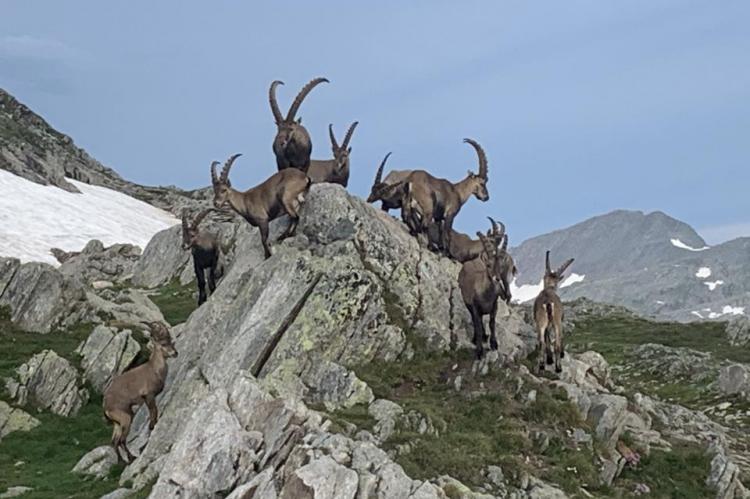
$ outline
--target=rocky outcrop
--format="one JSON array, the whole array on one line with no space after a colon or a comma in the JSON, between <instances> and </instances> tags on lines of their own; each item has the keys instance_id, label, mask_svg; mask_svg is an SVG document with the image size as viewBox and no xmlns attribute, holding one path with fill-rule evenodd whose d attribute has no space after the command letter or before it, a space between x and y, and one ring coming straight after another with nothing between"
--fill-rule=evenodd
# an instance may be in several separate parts
<instances>
[{"instance_id":1,"label":"rocky outcrop","mask_svg":"<svg viewBox=\"0 0 750 499\"><path fill-rule=\"evenodd\" d=\"M137 246L130 244L116 244L106 248L97 240L90 240L82 251L66 259L58 269L62 274L77 280L82 283L90 284L96 281L116 281L131 274L135 264L139 259L142 250Z\"/></svg>"},{"instance_id":2,"label":"rocky outcrop","mask_svg":"<svg viewBox=\"0 0 750 499\"><path fill-rule=\"evenodd\" d=\"M725 331L730 343L735 346L744 346L750 343L750 317L740 315L732 318L727 323Z\"/></svg>"},{"instance_id":3,"label":"rocky outcrop","mask_svg":"<svg viewBox=\"0 0 750 499\"><path fill-rule=\"evenodd\" d=\"M85 342L80 345L76 352L81 356L81 366L84 376L91 384L94 389L100 392L107 386L112 377L124 371L134 360L141 348L138 342L133 338L130 330L119 331L115 328L98 325L91 333Z\"/></svg>"},{"instance_id":4,"label":"rocky outcrop","mask_svg":"<svg viewBox=\"0 0 750 499\"><path fill-rule=\"evenodd\" d=\"M81 386L77 370L65 359L59 356L54 351L46 350L35 355L28 361L16 370L16 379L6 378L6 388L11 398L21 405L30 404L40 408L47 409L56 414L63 416L74 416L88 400L88 391Z\"/></svg>"},{"instance_id":5,"label":"rocky outcrop","mask_svg":"<svg viewBox=\"0 0 750 499\"><path fill-rule=\"evenodd\" d=\"M114 449L111 445L104 445L96 448L84 455L76 464L70 472L83 475L91 476L97 479L101 479L107 476L112 468L117 464L118 459Z\"/></svg>"},{"instance_id":6,"label":"rocky outcrop","mask_svg":"<svg viewBox=\"0 0 750 499\"><path fill-rule=\"evenodd\" d=\"M742 364L731 364L720 369L718 378L716 384L720 392L729 395L739 394L746 398L750 392L750 368Z\"/></svg>"},{"instance_id":7,"label":"rocky outcrop","mask_svg":"<svg viewBox=\"0 0 750 499\"><path fill-rule=\"evenodd\" d=\"M7 435L16 431L28 431L34 428L40 424L38 420L22 410L11 406L5 402L0 401L0 441Z\"/></svg>"},{"instance_id":8,"label":"rocky outcrop","mask_svg":"<svg viewBox=\"0 0 750 499\"><path fill-rule=\"evenodd\" d=\"M15 266L16 268L0 295L0 307L6 306L10 308L11 319L19 328L31 332L48 333L71 316L72 312L81 306L81 302L85 299L83 287L71 279L67 278L53 267L47 264L34 262L21 265L14 264L15 259L3 259L2 271L0 269L0 286Z\"/></svg>"}]
</instances>

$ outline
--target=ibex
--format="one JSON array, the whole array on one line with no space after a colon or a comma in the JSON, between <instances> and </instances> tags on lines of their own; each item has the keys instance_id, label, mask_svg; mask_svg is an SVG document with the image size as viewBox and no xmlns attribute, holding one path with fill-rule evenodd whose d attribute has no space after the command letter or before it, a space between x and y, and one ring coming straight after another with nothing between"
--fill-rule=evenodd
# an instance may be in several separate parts
<instances>
[{"instance_id":1,"label":"ibex","mask_svg":"<svg viewBox=\"0 0 750 499\"><path fill-rule=\"evenodd\" d=\"M487 340L483 322L483 316L489 314L490 330L490 348L495 351L498 347L496 335L496 318L498 305L497 300L501 297L508 302L508 291L503 282L505 260L500 246L504 237L504 229L498 230L493 222L492 232L486 236L480 232L476 232L484 248L480 256L463 264L458 277L459 286L465 304L471 316L474 331L472 340L475 346L477 358L481 358L484 351L483 342Z\"/></svg>"},{"instance_id":2,"label":"ibex","mask_svg":"<svg viewBox=\"0 0 750 499\"><path fill-rule=\"evenodd\" d=\"M277 127L277 132L273 144L273 151L276 157L278 170L294 168L307 172L309 166L312 149L311 139L305 127L301 125L301 119L295 121L296 114L305 97L315 86L323 82L328 82L327 78L316 78L304 86L294 100L285 118L281 114L275 95L276 86L284 84L277 80L272 82L269 91L269 99L271 108Z\"/></svg>"},{"instance_id":3,"label":"ibex","mask_svg":"<svg viewBox=\"0 0 750 499\"><path fill-rule=\"evenodd\" d=\"M148 361L113 378L103 395L103 406L105 417L113 423L112 445L120 461L122 457L119 451L121 447L126 454L128 462L132 462L134 458L126 444L135 410L145 403L148 409L150 421L148 426L152 431L158 419L158 411L156 403L156 397L163 390L167 372L167 365L166 358L177 357L177 352L172 341L168 328L161 322L142 322L151 332L152 351Z\"/></svg>"},{"instance_id":4,"label":"ibex","mask_svg":"<svg viewBox=\"0 0 750 499\"><path fill-rule=\"evenodd\" d=\"M463 141L473 146L478 154L479 166L479 173L475 174L469 170L467 177L455 184L447 180L435 177L423 170L414 170L406 179L405 200L402 207L402 217L413 233L424 231L432 223L437 224L439 233L440 249L447 254L450 243L453 221L465 202L473 195L481 201L487 201L489 197L486 184L487 180L488 166L486 156L482 148L476 141L467 138Z\"/></svg>"},{"instance_id":5,"label":"ibex","mask_svg":"<svg viewBox=\"0 0 750 499\"><path fill-rule=\"evenodd\" d=\"M300 170L293 168L284 169L274 174L262 183L243 192L233 189L229 180L228 175L233 163L242 154L235 154L226 161L220 175L216 175L216 167L220 162L214 161L211 165L211 175L214 192L214 206L218 209L231 208L246 220L251 226L259 227L265 258L269 258L271 253L268 241L269 222L284 214L290 215L291 223L285 232L279 237L279 241L294 235L299 221L299 209L311 184L310 178Z\"/></svg>"},{"instance_id":6,"label":"ibex","mask_svg":"<svg viewBox=\"0 0 750 499\"><path fill-rule=\"evenodd\" d=\"M329 125L329 136L331 141L333 154L334 158L330 160L311 160L307 174L311 179L313 183L335 183L347 187L350 174L350 163L349 156L351 152L349 145L350 140L358 122L354 122L349 128L340 147L336 140L333 130L332 125Z\"/></svg>"},{"instance_id":7,"label":"ibex","mask_svg":"<svg viewBox=\"0 0 750 499\"><path fill-rule=\"evenodd\" d=\"M534 301L533 311L538 337L539 352L538 363L540 373L545 369L544 357L547 364L553 364L553 350L555 369L557 373L562 371L561 360L564 356L563 331L562 332L563 309L562 303L556 291L559 284L563 279L563 272L574 262L572 258L563 263L557 270L553 272L550 265L550 252L549 249L546 253L545 265L545 273L543 281L544 288ZM550 328L554 334L554 348L550 343Z\"/></svg>"},{"instance_id":8,"label":"ibex","mask_svg":"<svg viewBox=\"0 0 750 499\"><path fill-rule=\"evenodd\" d=\"M377 171L371 191L366 202L371 203L380 200L382 210L387 212L391 209L401 209L405 186L404 181L414 170L393 170L382 181L383 168L392 152L388 152L382 161Z\"/></svg>"},{"instance_id":9,"label":"ibex","mask_svg":"<svg viewBox=\"0 0 750 499\"><path fill-rule=\"evenodd\" d=\"M209 208L199 213L189 225L187 210L183 210L182 217L182 235L183 241L182 246L183 250L191 250L193 262L199 293L198 302L199 307L207 298L205 287L206 281L206 269L208 273L208 284L211 294L215 292L220 260L220 247L215 235L208 232L199 230L200 223L213 209Z\"/></svg>"}]
</instances>

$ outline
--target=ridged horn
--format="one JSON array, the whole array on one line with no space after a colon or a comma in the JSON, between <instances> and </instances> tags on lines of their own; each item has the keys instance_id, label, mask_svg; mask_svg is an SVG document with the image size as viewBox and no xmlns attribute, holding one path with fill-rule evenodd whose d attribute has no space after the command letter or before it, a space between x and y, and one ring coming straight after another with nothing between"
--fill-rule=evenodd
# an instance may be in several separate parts
<instances>
[{"instance_id":1,"label":"ridged horn","mask_svg":"<svg viewBox=\"0 0 750 499\"><path fill-rule=\"evenodd\" d=\"M378 168L374 182L373 186L380 184L382 181L382 176L385 165L389 157L392 153L393 152L388 152L385 156Z\"/></svg>"},{"instance_id":2,"label":"ridged horn","mask_svg":"<svg viewBox=\"0 0 750 499\"><path fill-rule=\"evenodd\" d=\"M463 141L471 145L476 151L478 156L479 164L479 169L478 176L487 179L488 169L488 164L486 155L482 147L474 140L466 137Z\"/></svg>"},{"instance_id":3,"label":"ridged horn","mask_svg":"<svg viewBox=\"0 0 750 499\"><path fill-rule=\"evenodd\" d=\"M276 86L285 84L282 81L276 80L271 83L269 90L269 99L270 105L273 115L276 124L283 122L283 117L278 105L276 97Z\"/></svg>"},{"instance_id":4,"label":"ridged horn","mask_svg":"<svg viewBox=\"0 0 750 499\"><path fill-rule=\"evenodd\" d=\"M240 152L229 157L225 163L220 176L220 181L228 184L228 175L233 164L236 159L242 155Z\"/></svg>"},{"instance_id":5,"label":"ridged horn","mask_svg":"<svg viewBox=\"0 0 750 499\"><path fill-rule=\"evenodd\" d=\"M329 123L329 135L332 146L333 147L334 151L339 149L339 147L334 134L333 129L333 125Z\"/></svg>"},{"instance_id":6,"label":"ridged horn","mask_svg":"<svg viewBox=\"0 0 750 499\"><path fill-rule=\"evenodd\" d=\"M571 258L568 260L560 266L556 272L557 276L562 276L562 275L569 266L573 263L574 259L575 258Z\"/></svg>"},{"instance_id":7,"label":"ridged horn","mask_svg":"<svg viewBox=\"0 0 750 499\"><path fill-rule=\"evenodd\" d=\"M349 145L349 143L356 128L358 124L358 122L356 121L352 123L347 131L341 147L345 150Z\"/></svg>"},{"instance_id":8,"label":"ridged horn","mask_svg":"<svg viewBox=\"0 0 750 499\"><path fill-rule=\"evenodd\" d=\"M505 252L507 252L508 243L508 239L509 239L507 234L504 234L504 237L503 242L501 246L501 250Z\"/></svg>"},{"instance_id":9,"label":"ridged horn","mask_svg":"<svg viewBox=\"0 0 750 499\"><path fill-rule=\"evenodd\" d=\"M546 274L551 274L550 257L550 250L547 250L546 253L545 264L546 262Z\"/></svg>"},{"instance_id":10,"label":"ridged horn","mask_svg":"<svg viewBox=\"0 0 750 499\"><path fill-rule=\"evenodd\" d=\"M191 227L193 230L197 230L200 224L203 220L209 213L213 211L213 209L211 208L207 208L198 214L193 221Z\"/></svg>"},{"instance_id":11,"label":"ridged horn","mask_svg":"<svg viewBox=\"0 0 750 499\"><path fill-rule=\"evenodd\" d=\"M319 77L312 80L305 85L298 94L289 109L286 119L287 122L291 122L293 121L300 106L303 101L309 92L316 86L321 83L325 82L329 82L329 80L323 77Z\"/></svg>"},{"instance_id":12,"label":"ridged horn","mask_svg":"<svg viewBox=\"0 0 750 499\"><path fill-rule=\"evenodd\" d=\"M216 171L216 167L221 163L218 161L212 161L210 169L211 173L212 185L216 185L219 181Z\"/></svg>"}]
</instances>

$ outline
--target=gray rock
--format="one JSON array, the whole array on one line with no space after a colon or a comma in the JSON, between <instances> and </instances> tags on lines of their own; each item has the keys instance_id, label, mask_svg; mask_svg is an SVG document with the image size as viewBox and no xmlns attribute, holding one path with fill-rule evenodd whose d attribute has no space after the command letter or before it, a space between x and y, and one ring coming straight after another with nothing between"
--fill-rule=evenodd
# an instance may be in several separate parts
<instances>
[{"instance_id":1,"label":"gray rock","mask_svg":"<svg viewBox=\"0 0 750 499\"><path fill-rule=\"evenodd\" d=\"M116 244L106 248L97 240L91 240L80 253L75 254L63 262L59 269L62 274L85 284L90 284L96 281L115 281L131 273L135 264L139 259L141 252L140 247L130 244Z\"/></svg>"},{"instance_id":2,"label":"gray rock","mask_svg":"<svg viewBox=\"0 0 750 499\"><path fill-rule=\"evenodd\" d=\"M0 296L1 298L6 288L21 265L19 260L15 258L0 257Z\"/></svg>"},{"instance_id":3,"label":"gray rock","mask_svg":"<svg viewBox=\"0 0 750 499\"><path fill-rule=\"evenodd\" d=\"M627 399L621 396L608 394L596 394L591 397L591 408L588 413L587 419L594 429L597 438L609 447L614 447L625 426L627 414L627 407L628 403Z\"/></svg>"},{"instance_id":4,"label":"gray rock","mask_svg":"<svg viewBox=\"0 0 750 499\"><path fill-rule=\"evenodd\" d=\"M101 479L107 476L109 472L118 462L117 455L112 446L107 445L95 448L83 456L71 470L73 473L91 476L97 479Z\"/></svg>"},{"instance_id":5,"label":"gray rock","mask_svg":"<svg viewBox=\"0 0 750 499\"><path fill-rule=\"evenodd\" d=\"M404 412L402 408L394 402L383 399L378 399L368 406L368 414L374 418L377 422L373 429L375 433L381 441L387 440L395 431L397 422Z\"/></svg>"},{"instance_id":6,"label":"gray rock","mask_svg":"<svg viewBox=\"0 0 750 499\"><path fill-rule=\"evenodd\" d=\"M76 352L81 355L81 367L84 371L84 376L98 392L102 392L112 378L126 369L133 361L141 348L138 342L133 338L130 330L119 331L115 328L98 325L91 333L85 342L81 344Z\"/></svg>"},{"instance_id":7,"label":"gray rock","mask_svg":"<svg viewBox=\"0 0 750 499\"><path fill-rule=\"evenodd\" d=\"M735 346L743 346L750 343L750 317L739 315L731 318L727 323L725 331L730 343Z\"/></svg>"},{"instance_id":8,"label":"gray rock","mask_svg":"<svg viewBox=\"0 0 750 499\"><path fill-rule=\"evenodd\" d=\"M24 486L13 486L15 487L10 487L4 492L0 494L0 498L4 499L7 498L11 498L21 496L28 492L33 491L33 488Z\"/></svg>"},{"instance_id":9,"label":"gray rock","mask_svg":"<svg viewBox=\"0 0 750 499\"><path fill-rule=\"evenodd\" d=\"M86 292L86 299L87 319L93 322L100 321L102 316L126 324L138 324L142 321L165 321L160 309L141 291L133 288L117 291L104 290L98 294L91 292Z\"/></svg>"},{"instance_id":10,"label":"gray rock","mask_svg":"<svg viewBox=\"0 0 750 499\"><path fill-rule=\"evenodd\" d=\"M357 495L359 480L356 472L337 463L328 456L323 456L296 470L284 486L280 494L280 498L339 499L353 499Z\"/></svg>"},{"instance_id":11,"label":"gray rock","mask_svg":"<svg viewBox=\"0 0 750 499\"><path fill-rule=\"evenodd\" d=\"M750 497L750 493L744 486L740 480L740 469L727 455L727 451L719 441L714 441L708 449L708 453L713 454L710 472L708 477L706 483L711 489L716 490L716 499L725 499L746 498Z\"/></svg>"},{"instance_id":12,"label":"gray rock","mask_svg":"<svg viewBox=\"0 0 750 499\"><path fill-rule=\"evenodd\" d=\"M178 276L181 271L187 264L191 253L182 249L181 226L173 226L154 235L144 250L142 255L133 268L133 276L130 282L139 287L151 288L168 283L172 279Z\"/></svg>"},{"instance_id":13,"label":"gray rock","mask_svg":"<svg viewBox=\"0 0 750 499\"><path fill-rule=\"evenodd\" d=\"M33 262L20 265L0 296L0 307L5 306L11 307L11 320L21 329L31 332L48 333L61 323L84 299L84 292L82 287L74 281L64 276L56 269L50 265L42 263ZM5 262L10 266L14 264Z\"/></svg>"},{"instance_id":14,"label":"gray rock","mask_svg":"<svg viewBox=\"0 0 750 499\"><path fill-rule=\"evenodd\" d=\"M0 441L7 435L16 431L28 431L38 426L41 423L35 418L20 409L14 408L5 402L0 400Z\"/></svg>"},{"instance_id":15,"label":"gray rock","mask_svg":"<svg viewBox=\"0 0 750 499\"><path fill-rule=\"evenodd\" d=\"M273 470L274 469L268 468L257 475L249 482L234 489L227 499L277 499L277 495Z\"/></svg>"},{"instance_id":16,"label":"gray rock","mask_svg":"<svg viewBox=\"0 0 750 499\"><path fill-rule=\"evenodd\" d=\"M88 400L88 391L82 387L76 369L65 359L59 356L54 351L46 350L35 355L28 361L16 370L17 379L6 378L6 388L12 398L20 405L30 404L45 409L62 416L74 416Z\"/></svg>"},{"instance_id":17,"label":"gray rock","mask_svg":"<svg viewBox=\"0 0 750 499\"><path fill-rule=\"evenodd\" d=\"M750 370L747 366L740 364L733 364L720 368L717 384L718 388L722 393L729 395L740 394L747 395L750 391Z\"/></svg>"},{"instance_id":18,"label":"gray rock","mask_svg":"<svg viewBox=\"0 0 750 499\"><path fill-rule=\"evenodd\" d=\"M135 490L127 488L119 488L111 492L100 497L99 499L125 499L135 494L136 492Z\"/></svg>"}]
</instances>

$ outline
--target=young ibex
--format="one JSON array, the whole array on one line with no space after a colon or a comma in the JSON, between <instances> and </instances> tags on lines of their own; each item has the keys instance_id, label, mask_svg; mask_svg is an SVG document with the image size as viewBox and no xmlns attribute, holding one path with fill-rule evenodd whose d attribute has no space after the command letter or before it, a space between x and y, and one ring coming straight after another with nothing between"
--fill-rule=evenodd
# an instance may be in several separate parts
<instances>
[{"instance_id":1,"label":"young ibex","mask_svg":"<svg viewBox=\"0 0 750 499\"><path fill-rule=\"evenodd\" d=\"M472 341L475 345L477 358L481 358L484 351L483 343L487 340L483 322L483 316L489 314L490 330L490 348L495 351L498 347L496 335L496 318L498 305L497 300L501 297L507 301L507 293L503 280L503 274L505 273L503 252L500 248L504 235L504 231L496 229L493 224L492 232L487 236L478 231L477 234L483 246L483 250L480 256L463 264L458 276L459 286L465 304L471 316L474 332Z\"/></svg>"},{"instance_id":2,"label":"young ibex","mask_svg":"<svg viewBox=\"0 0 750 499\"><path fill-rule=\"evenodd\" d=\"M224 209L230 207L252 225L259 228L265 257L269 258L271 253L268 241L269 222L284 214L290 215L291 223L285 232L279 237L279 241L294 235L299 221L299 209L311 184L310 178L303 172L295 168L287 168L276 173L262 183L244 192L233 189L229 180L228 175L233 163L242 154L235 154L226 161L220 175L216 175L216 167L220 162L214 161L211 165L211 174L214 193L214 206L218 209Z\"/></svg>"},{"instance_id":3,"label":"young ibex","mask_svg":"<svg viewBox=\"0 0 750 499\"><path fill-rule=\"evenodd\" d=\"M199 213L189 225L187 210L183 210L182 217L182 233L183 241L182 246L183 250L191 250L193 262L199 293L198 302L199 307L207 298L205 287L206 281L206 269L208 273L208 284L211 294L215 292L220 260L220 247L215 235L208 232L199 230L199 224L213 209L209 208Z\"/></svg>"},{"instance_id":4,"label":"young ibex","mask_svg":"<svg viewBox=\"0 0 750 499\"><path fill-rule=\"evenodd\" d=\"M336 140L333 130L332 125L329 125L329 134L334 158L330 160L311 160L307 174L311 179L313 183L335 183L347 187L350 174L350 162L349 158L351 151L349 144L350 140L358 122L354 122L349 128L340 147Z\"/></svg>"},{"instance_id":5,"label":"young ibex","mask_svg":"<svg viewBox=\"0 0 750 499\"><path fill-rule=\"evenodd\" d=\"M105 417L113 423L112 445L119 460L123 459L118 449L122 448L126 454L129 463L135 458L126 445L128 435L134 414L134 410L145 403L148 409L150 420L149 427L152 431L158 419L158 411L156 403L156 397L163 390L167 372L167 365L166 358L177 357L177 352L172 341L168 328L161 322L142 322L151 332L152 351L148 361L115 377L104 391L103 400L103 406Z\"/></svg>"},{"instance_id":6,"label":"young ibex","mask_svg":"<svg viewBox=\"0 0 750 499\"><path fill-rule=\"evenodd\" d=\"M488 167L486 155L481 147L476 141L467 138L463 141L473 146L478 154L479 166L479 173L475 174L470 170L466 178L455 184L447 180L435 177L423 170L413 171L406 179L406 194L402 209L402 217L413 233L425 231L431 223L436 223L439 233L440 249L447 254L450 243L450 239L453 222L464 203L473 195L481 201L486 201L490 198L487 189L487 179Z\"/></svg>"},{"instance_id":7,"label":"young ibex","mask_svg":"<svg viewBox=\"0 0 750 499\"><path fill-rule=\"evenodd\" d=\"M377 171L371 191L366 202L371 203L380 200L382 210L387 212L391 209L401 209L405 186L404 181L414 170L395 170L390 172L383 181L381 180L385 164L392 152L388 152L382 161Z\"/></svg>"},{"instance_id":8,"label":"young ibex","mask_svg":"<svg viewBox=\"0 0 750 499\"><path fill-rule=\"evenodd\" d=\"M547 364L553 364L553 350L555 369L557 373L562 371L561 360L564 356L563 331L562 332L563 309L562 303L556 291L558 286L563 279L563 272L574 262L572 258L563 263L557 270L553 272L550 265L550 253L549 249L546 253L545 265L544 288L534 301L533 311L538 337L538 364L540 373L545 369L545 355ZM552 346L550 336L550 332L554 332L554 346Z\"/></svg>"},{"instance_id":9,"label":"young ibex","mask_svg":"<svg viewBox=\"0 0 750 499\"><path fill-rule=\"evenodd\" d=\"M304 86L294 100L285 119L281 113L275 95L276 86L284 84L277 80L272 82L269 91L269 99L271 108L277 127L277 132L273 144L273 151L276 157L278 171L289 168L297 168L306 173L309 167L312 148L312 143L309 135L305 127L301 125L301 119L295 121L296 114L302 102L309 92L317 85L329 81L325 78L316 78Z\"/></svg>"}]
</instances>

